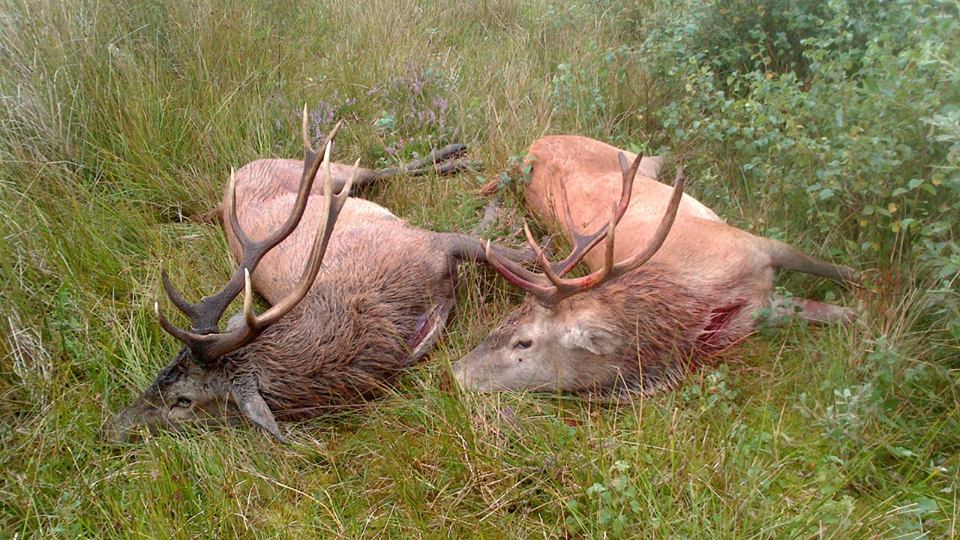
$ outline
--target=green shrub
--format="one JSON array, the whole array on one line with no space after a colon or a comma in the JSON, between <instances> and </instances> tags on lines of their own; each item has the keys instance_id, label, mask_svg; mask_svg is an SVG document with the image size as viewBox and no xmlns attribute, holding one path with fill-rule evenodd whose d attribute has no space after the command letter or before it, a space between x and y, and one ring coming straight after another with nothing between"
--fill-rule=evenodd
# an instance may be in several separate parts
<instances>
[{"instance_id":1,"label":"green shrub","mask_svg":"<svg viewBox=\"0 0 960 540\"><path fill-rule=\"evenodd\" d=\"M647 36L640 51L651 61L650 71L672 82L675 99L655 113L673 146L685 146L701 165L718 165L724 177L740 179L733 189L704 186L705 196L722 205L755 208L758 232L775 236L786 230L791 240L808 231L828 256L855 260L862 267L914 276L910 284L929 289L933 315L945 322L955 339L960 333L955 287L960 266L957 219L960 214L960 21L957 4L934 2L789 2L754 0L732 4L721 2L675 8Z\"/></svg>"}]
</instances>

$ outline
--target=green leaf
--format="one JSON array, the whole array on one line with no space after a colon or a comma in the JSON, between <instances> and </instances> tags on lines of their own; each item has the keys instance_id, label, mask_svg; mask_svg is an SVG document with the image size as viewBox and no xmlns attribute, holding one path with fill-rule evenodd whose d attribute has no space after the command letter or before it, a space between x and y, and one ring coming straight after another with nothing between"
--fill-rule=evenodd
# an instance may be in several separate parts
<instances>
[{"instance_id":1,"label":"green leaf","mask_svg":"<svg viewBox=\"0 0 960 540\"><path fill-rule=\"evenodd\" d=\"M590 496L596 496L606 492L605 486L599 483L594 483L591 487L587 489L586 493Z\"/></svg>"},{"instance_id":2,"label":"green leaf","mask_svg":"<svg viewBox=\"0 0 960 540\"><path fill-rule=\"evenodd\" d=\"M935 512L939 511L939 506L935 500L925 497L918 499L914 512L921 516Z\"/></svg>"},{"instance_id":3,"label":"green leaf","mask_svg":"<svg viewBox=\"0 0 960 540\"><path fill-rule=\"evenodd\" d=\"M387 111L383 111L378 119L374 122L374 126L378 129L385 130L393 130L396 126L396 120L395 116L391 113Z\"/></svg>"},{"instance_id":4,"label":"green leaf","mask_svg":"<svg viewBox=\"0 0 960 540\"><path fill-rule=\"evenodd\" d=\"M917 455L911 450L906 448L900 447L890 447L890 452L894 455L898 457L911 457Z\"/></svg>"}]
</instances>

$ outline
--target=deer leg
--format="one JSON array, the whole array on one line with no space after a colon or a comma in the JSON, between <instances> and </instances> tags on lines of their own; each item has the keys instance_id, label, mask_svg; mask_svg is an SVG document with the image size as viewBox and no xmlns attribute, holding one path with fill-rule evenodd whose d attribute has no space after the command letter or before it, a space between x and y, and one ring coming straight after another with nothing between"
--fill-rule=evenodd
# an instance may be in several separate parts
<instances>
[{"instance_id":1,"label":"deer leg","mask_svg":"<svg viewBox=\"0 0 960 540\"><path fill-rule=\"evenodd\" d=\"M453 174L467 169L477 169L482 166L481 162L469 160L460 156L466 151L466 146L461 144L450 144L445 147L431 151L427 156L413 160L398 167L390 167L374 170L362 168L358 169L353 183L353 187L363 187L373 182L397 176L422 176L432 172L441 175ZM333 190L340 190L346 182L346 178L334 177Z\"/></svg>"},{"instance_id":2,"label":"deer leg","mask_svg":"<svg viewBox=\"0 0 960 540\"><path fill-rule=\"evenodd\" d=\"M482 162L470 160L466 158L453 159L438 163L434 165L415 169L407 169L403 172L395 173L411 176L419 176L428 174L434 172L439 175L453 174L464 170L477 169L482 166Z\"/></svg>"},{"instance_id":3,"label":"deer leg","mask_svg":"<svg viewBox=\"0 0 960 540\"><path fill-rule=\"evenodd\" d=\"M466 153L466 146L462 144L451 144L439 149L432 150L428 155L423 158L413 160L402 166L406 169L417 169L426 167L430 165L448 160Z\"/></svg>"},{"instance_id":4,"label":"deer leg","mask_svg":"<svg viewBox=\"0 0 960 540\"><path fill-rule=\"evenodd\" d=\"M486 241L474 236L457 233L436 233L441 235L449 250L450 256L457 261L466 261L486 263ZM516 262L525 262L532 263L538 259L532 250L519 250L499 245L491 241L490 248L498 255Z\"/></svg>"},{"instance_id":5,"label":"deer leg","mask_svg":"<svg viewBox=\"0 0 960 540\"><path fill-rule=\"evenodd\" d=\"M843 283L860 284L860 274L847 266L833 264L813 257L788 244L768 238L763 238L765 251L770 255L773 265L779 268L820 276Z\"/></svg>"},{"instance_id":6,"label":"deer leg","mask_svg":"<svg viewBox=\"0 0 960 540\"><path fill-rule=\"evenodd\" d=\"M381 178L376 171L359 167L358 167L355 178L352 184L353 189L366 186ZM333 191L338 192L345 186L347 179L346 177L335 177L333 180ZM314 188L319 191L323 188ZM322 192L317 194L322 196Z\"/></svg>"},{"instance_id":7,"label":"deer leg","mask_svg":"<svg viewBox=\"0 0 960 540\"><path fill-rule=\"evenodd\" d=\"M402 175L413 176L423 175L433 172L440 174L452 174L466 169L479 167L480 163L468 160L466 158L456 159L466 151L466 146L461 144L451 144L445 147L431 151L427 156L413 160L398 167L390 167L371 171L373 175L372 180Z\"/></svg>"},{"instance_id":8,"label":"deer leg","mask_svg":"<svg viewBox=\"0 0 960 540\"><path fill-rule=\"evenodd\" d=\"M772 313L770 318L773 323L782 323L797 315L807 321L824 324L833 324L837 323L846 324L852 322L856 319L856 310L850 308L828 304L808 299L787 297L780 295L774 295L770 305Z\"/></svg>"}]
</instances>

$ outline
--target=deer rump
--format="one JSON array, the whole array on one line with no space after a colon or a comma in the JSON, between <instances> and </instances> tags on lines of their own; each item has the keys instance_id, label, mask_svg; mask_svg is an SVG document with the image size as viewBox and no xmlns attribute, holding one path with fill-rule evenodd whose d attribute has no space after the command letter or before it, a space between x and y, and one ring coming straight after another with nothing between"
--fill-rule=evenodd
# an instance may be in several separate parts
<instances>
[{"instance_id":1,"label":"deer rump","mask_svg":"<svg viewBox=\"0 0 960 540\"><path fill-rule=\"evenodd\" d=\"M528 241L539 256L539 273L491 254L488 261L510 282L528 292L527 299L476 348L452 367L461 387L483 391L510 390L549 390L608 395L614 390L646 394L675 386L699 362L748 336L755 328L758 311L771 307L773 319L796 315L818 322L851 321L853 310L807 300L791 301L773 295L775 268L797 270L841 281L857 281L854 270L818 260L782 242L753 235L729 225L703 204L682 192L685 179L680 168L673 188L656 181L662 160L627 154L599 141L573 136L550 136L535 141L530 147L531 180L525 191L526 206L550 232L564 235L575 248L562 262L550 262L527 231ZM564 277L583 260L591 274L578 278Z\"/></svg>"}]
</instances>

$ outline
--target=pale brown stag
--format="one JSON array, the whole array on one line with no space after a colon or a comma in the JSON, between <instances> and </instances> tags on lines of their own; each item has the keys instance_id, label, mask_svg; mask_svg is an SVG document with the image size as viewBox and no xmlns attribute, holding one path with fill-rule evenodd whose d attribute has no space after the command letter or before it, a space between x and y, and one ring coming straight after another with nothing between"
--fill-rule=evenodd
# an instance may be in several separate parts
<instances>
[{"instance_id":1,"label":"pale brown stag","mask_svg":"<svg viewBox=\"0 0 960 540\"><path fill-rule=\"evenodd\" d=\"M157 317L162 327L185 346L138 399L109 422L105 435L123 441L134 427L175 427L196 418L244 417L282 441L277 420L302 419L379 395L398 373L424 356L441 331L453 305L458 263L465 260L485 260L487 251L477 238L453 233L437 233L415 228L375 203L348 196L351 186L400 173L453 172L465 164L458 160L439 163L464 151L460 144L433 152L429 158L396 170L374 171L330 163L329 155L337 127L328 137L322 154L310 146L305 110L303 126L304 160L263 160L252 162L232 175L222 205L225 232L239 266L222 290L194 304L183 299L163 272L163 285L172 303L191 319L191 329L178 328L166 319L157 305ZM243 307L221 331L219 322L229 305L243 291ZM253 289L273 306L259 315L253 310ZM315 177L320 176L323 194L315 186ZM514 258L517 253L504 249L501 255Z\"/></svg>"},{"instance_id":2,"label":"pale brown stag","mask_svg":"<svg viewBox=\"0 0 960 540\"><path fill-rule=\"evenodd\" d=\"M476 348L452 367L461 387L483 391L520 389L565 391L602 395L651 392L674 386L693 366L744 338L756 328L758 312L767 307L774 319L795 315L822 323L850 321L856 313L850 309L807 300L791 301L773 294L775 268L799 271L844 282L856 282L859 276L850 268L820 261L780 241L759 237L729 225L703 204L683 193L684 175L679 169L673 189L656 181L662 160L624 154L608 144L577 136L551 136L534 141L528 155L532 177L525 193L527 208L552 232L564 234L574 245L572 253L558 264L548 261L527 229L528 240L537 253L542 273L535 273L490 251L487 260L510 282L528 292L527 299ZM592 273L580 278L563 277L583 259Z\"/></svg>"}]
</instances>

